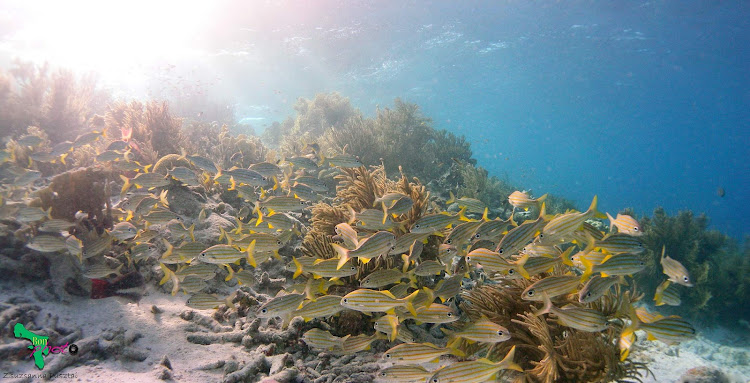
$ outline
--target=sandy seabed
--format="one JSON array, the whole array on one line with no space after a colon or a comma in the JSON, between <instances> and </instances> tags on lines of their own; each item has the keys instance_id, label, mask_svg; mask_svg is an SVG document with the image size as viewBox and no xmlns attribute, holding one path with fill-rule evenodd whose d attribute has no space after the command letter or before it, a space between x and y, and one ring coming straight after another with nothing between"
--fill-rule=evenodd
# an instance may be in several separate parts
<instances>
[{"instance_id":1,"label":"sandy seabed","mask_svg":"<svg viewBox=\"0 0 750 383\"><path fill-rule=\"evenodd\" d=\"M184 305L188 296L181 294L172 296L159 291L151 291L136 304L120 298L111 298L95 300L76 300L70 304L58 302L38 302L30 289L10 287L6 284L2 291L3 303L10 299L25 300L41 307L38 317L57 317L56 322L61 326L81 329L83 338L92 337L109 332L125 329L124 338L133 341L129 348L140 350L142 361L119 357L91 358L62 369L53 381L98 382L102 383L159 381L200 382L225 381L224 368L200 369L213 363L236 361L239 366L252 363L257 354L249 353L238 343L217 343L202 345L188 342L187 335L196 324L184 319L184 312L191 310ZM659 342L645 341L645 334L641 333L632 353L633 360L647 362L653 374L643 379L644 383L657 382L684 382L681 378L688 370L698 367L714 368L722 371L730 382L750 382L750 349L732 345L740 338L747 339L747 334L734 334L720 329L700 333L696 339L677 346L668 346ZM38 375L47 371L39 371L30 359L0 362L0 372L8 382L38 381ZM264 377L294 363L287 360L275 367L267 374L251 377L250 381L264 381ZM357 359L348 358L349 363L357 363L364 356L371 362L377 360L379 355L358 355ZM52 363L57 354L45 357L45 363ZM169 361L170 369L163 366L165 355ZM197 310L209 317L212 310ZM152 306L158 307L161 313L152 312ZM707 382L710 380L690 380L690 382Z\"/></svg>"}]
</instances>

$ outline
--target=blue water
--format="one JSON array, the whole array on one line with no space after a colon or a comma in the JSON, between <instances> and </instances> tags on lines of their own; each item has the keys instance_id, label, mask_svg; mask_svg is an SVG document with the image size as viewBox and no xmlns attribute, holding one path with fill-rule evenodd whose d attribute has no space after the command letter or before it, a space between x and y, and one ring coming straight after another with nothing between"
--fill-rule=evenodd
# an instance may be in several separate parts
<instances>
[{"instance_id":1,"label":"blue water","mask_svg":"<svg viewBox=\"0 0 750 383\"><path fill-rule=\"evenodd\" d=\"M683 209L707 213L714 227L738 237L748 233L750 170L748 165L750 137L750 10L745 2L631 2L614 5L595 1L561 2L488 2L470 2L468 6L445 2L373 3L368 6L339 3L337 11L308 10L284 24L302 38L286 42L288 54L281 70L288 82L277 84L286 93L309 97L321 90L338 90L369 115L376 105L389 106L395 96L420 104L435 126L468 136L480 165L539 195L548 192L566 196L585 209L594 194L600 195L600 209L613 212L628 206L643 214L650 214L655 206L664 206L671 214ZM718 187L726 191L724 198L717 196Z\"/></svg>"},{"instance_id":2,"label":"blue water","mask_svg":"<svg viewBox=\"0 0 750 383\"><path fill-rule=\"evenodd\" d=\"M163 55L135 69L143 71L143 87L132 90L135 96L177 84L177 74L207 86L205 94L208 99L222 100L235 108L236 117L255 126L257 132L293 113L294 99L337 90L367 115L373 115L376 106L390 106L396 96L419 104L437 127L467 136L481 167L539 195L548 192L568 197L584 209L595 194L600 196L600 210L614 213L625 206L647 215L658 205L673 213L684 208L708 214L714 227L739 238L748 233L750 159L750 10L747 2L676 1L607 2L591 1L539 2L515 1L430 2L420 1L313 1L256 2L222 1L210 11L190 44L199 54L186 58ZM716 194L719 187L727 191L723 199Z\"/></svg>"}]
</instances>

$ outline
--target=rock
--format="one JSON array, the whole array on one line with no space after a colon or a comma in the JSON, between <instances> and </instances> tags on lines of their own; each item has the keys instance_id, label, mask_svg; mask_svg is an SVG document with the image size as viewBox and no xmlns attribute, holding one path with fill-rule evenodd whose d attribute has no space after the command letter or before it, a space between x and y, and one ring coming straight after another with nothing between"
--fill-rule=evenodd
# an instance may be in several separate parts
<instances>
[{"instance_id":1,"label":"rock","mask_svg":"<svg viewBox=\"0 0 750 383\"><path fill-rule=\"evenodd\" d=\"M155 375L157 379L162 380L172 380L173 378L171 370L162 365L157 365L155 368Z\"/></svg>"},{"instance_id":2,"label":"rock","mask_svg":"<svg viewBox=\"0 0 750 383\"><path fill-rule=\"evenodd\" d=\"M730 379L722 371L712 367L701 366L701 367L692 368L687 371L679 378L678 383L730 383Z\"/></svg>"},{"instance_id":3,"label":"rock","mask_svg":"<svg viewBox=\"0 0 750 383\"><path fill-rule=\"evenodd\" d=\"M164 312L165 311L159 308L155 305L152 305L151 310L152 313L155 314L160 314Z\"/></svg>"},{"instance_id":4,"label":"rock","mask_svg":"<svg viewBox=\"0 0 750 383\"><path fill-rule=\"evenodd\" d=\"M219 214L213 213L202 222L196 223L196 227L194 233L197 242L201 242L207 244L215 243L221 234L220 228L228 231L235 228L234 224L228 219Z\"/></svg>"},{"instance_id":5,"label":"rock","mask_svg":"<svg viewBox=\"0 0 750 383\"><path fill-rule=\"evenodd\" d=\"M171 362L167 356L168 355L164 355L159 363L161 365L169 369L170 370L172 370Z\"/></svg>"}]
</instances>

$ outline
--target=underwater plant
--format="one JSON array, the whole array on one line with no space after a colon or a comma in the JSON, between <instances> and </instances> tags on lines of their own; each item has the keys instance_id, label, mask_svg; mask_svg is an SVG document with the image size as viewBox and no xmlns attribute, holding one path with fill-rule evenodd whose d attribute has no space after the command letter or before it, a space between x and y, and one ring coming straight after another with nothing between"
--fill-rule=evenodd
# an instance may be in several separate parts
<instances>
[{"instance_id":1,"label":"underwater plant","mask_svg":"<svg viewBox=\"0 0 750 383\"><path fill-rule=\"evenodd\" d=\"M62 69L52 70L48 64L41 65L15 60L13 68L0 74L0 136L9 137L22 133L30 125L37 126L47 133L52 144L67 140L71 140L86 130L86 121L97 113L102 112L110 97L108 92L97 87L97 79L94 75L77 76L71 71Z\"/></svg>"},{"instance_id":2,"label":"underwater plant","mask_svg":"<svg viewBox=\"0 0 750 383\"><path fill-rule=\"evenodd\" d=\"M643 286L647 296L653 297L657 286L668 278L662 272L660 261L662 246L665 250L665 254L679 261L688 269L694 287L688 288L678 288L682 303L670 310L684 316L702 320L707 324L723 322L735 326L740 319L750 320L750 310L742 303L750 299L750 280L747 273L750 268L750 262L747 258L748 248L740 249L736 242L721 232L708 229L709 219L704 215L696 215L690 211L682 211L672 217L662 208L656 208L651 217L643 217L640 221L644 233L642 238L646 251L648 264L657 266L648 268L649 272L637 276L638 283Z\"/></svg>"}]
</instances>

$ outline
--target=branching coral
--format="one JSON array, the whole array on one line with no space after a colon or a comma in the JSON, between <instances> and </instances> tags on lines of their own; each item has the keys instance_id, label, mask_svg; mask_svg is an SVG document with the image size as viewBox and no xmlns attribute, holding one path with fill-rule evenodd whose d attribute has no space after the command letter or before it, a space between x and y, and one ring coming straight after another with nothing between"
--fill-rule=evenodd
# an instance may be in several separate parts
<instances>
[{"instance_id":1,"label":"branching coral","mask_svg":"<svg viewBox=\"0 0 750 383\"><path fill-rule=\"evenodd\" d=\"M30 125L38 126L48 134L53 144L65 140L71 140L86 129L85 121L101 110L109 98L109 94L96 88L96 78L92 76L77 77L70 71L64 70L50 71L48 65L37 66L31 63L16 61L15 66L6 74L0 74L0 134L7 137L23 132Z\"/></svg>"},{"instance_id":2,"label":"branching coral","mask_svg":"<svg viewBox=\"0 0 750 383\"><path fill-rule=\"evenodd\" d=\"M182 145L181 126L181 121L171 116L167 103L152 101L144 105L136 100L130 103L116 102L110 105L110 109L104 117L105 124L110 140L128 139L135 144L134 148L137 155L137 160L147 164L153 164L161 156L168 154L178 154Z\"/></svg>"},{"instance_id":3,"label":"branching coral","mask_svg":"<svg viewBox=\"0 0 750 383\"><path fill-rule=\"evenodd\" d=\"M619 349L616 340L620 336L621 326L612 325L607 331L599 333L582 332L562 325L553 320L534 315L534 309L530 303L521 299L521 292L536 279L530 280L511 280L506 286L482 286L461 294L465 300L460 306L471 319L475 320L483 316L507 328L512 335L510 340L500 343L489 349L489 355L493 358L500 358L516 345L516 360L525 370L524 380L530 382L601 382L635 380L640 381L646 365L629 361L621 362ZM619 295L619 289L615 296L602 304L615 312L620 305L631 302L630 294ZM460 342L456 343L470 354L479 350L478 346ZM570 303L578 304L574 298L565 298Z\"/></svg>"}]
</instances>

